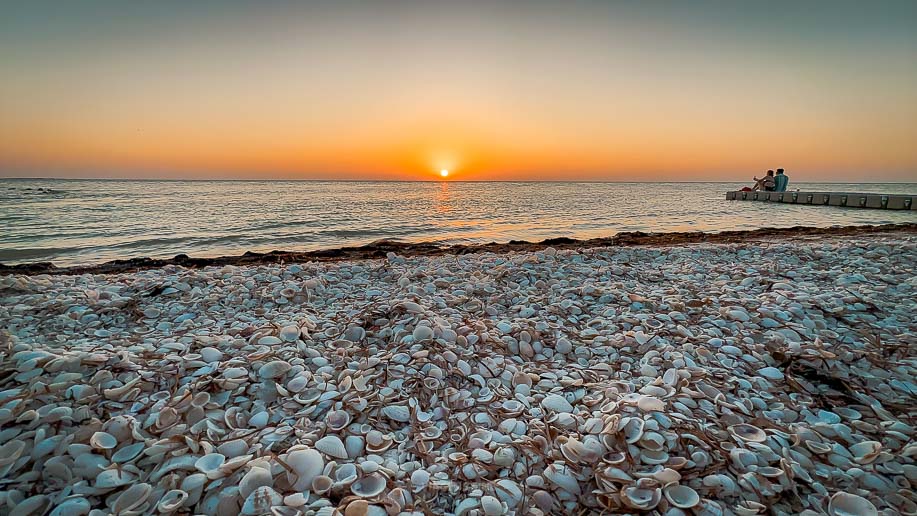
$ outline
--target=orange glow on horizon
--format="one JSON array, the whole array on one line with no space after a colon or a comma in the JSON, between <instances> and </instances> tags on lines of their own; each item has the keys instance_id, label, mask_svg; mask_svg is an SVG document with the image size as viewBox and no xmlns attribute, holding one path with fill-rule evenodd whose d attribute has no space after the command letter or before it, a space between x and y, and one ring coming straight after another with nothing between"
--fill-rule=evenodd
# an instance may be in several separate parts
<instances>
[{"instance_id":1,"label":"orange glow on horizon","mask_svg":"<svg viewBox=\"0 0 917 516\"><path fill-rule=\"evenodd\" d=\"M510 3L369 3L356 8L347 3L278 3L269 9L243 8L232 3L190 18L170 3L148 3L158 16L102 8L98 13L75 3L53 7L79 16L48 16L48 6L26 2L11 14L10 30L0 31L0 176L74 177L428 180L746 181L770 168L786 167L792 181L917 181L917 68L901 65L912 61L911 32L892 7L853 3L832 11L846 11L856 30L874 30L874 38L853 37L843 24L827 24L818 10L802 6L784 21L784 10L714 9L716 16L700 16L700 7L588 1L559 11L552 3L528 2L524 10ZM728 13L736 23L720 22ZM859 24L864 14L873 22Z\"/></svg>"}]
</instances>

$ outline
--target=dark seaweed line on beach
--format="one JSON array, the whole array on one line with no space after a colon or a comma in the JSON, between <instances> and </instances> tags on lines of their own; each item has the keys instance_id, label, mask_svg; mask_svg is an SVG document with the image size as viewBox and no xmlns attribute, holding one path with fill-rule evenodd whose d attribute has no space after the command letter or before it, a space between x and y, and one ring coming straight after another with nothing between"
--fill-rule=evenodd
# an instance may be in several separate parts
<instances>
[{"instance_id":1,"label":"dark seaweed line on beach","mask_svg":"<svg viewBox=\"0 0 917 516\"><path fill-rule=\"evenodd\" d=\"M698 232L672 232L664 233L622 232L610 237L581 240L563 237L534 242L514 240L506 243L490 243L446 246L433 243L410 243L384 240L361 246L299 252L277 250L266 253L247 252L242 255L207 258L193 258L183 254L167 259L156 259L145 257L110 261L95 265L67 267L57 267L51 261L14 265L0 264L0 274L18 274L33 275L46 274L65 275L126 273L172 265L177 265L189 268L200 268L209 266L274 264L313 261L335 261L384 258L390 251L405 256L421 256L460 255L490 252L497 253L536 251L549 247L569 249L622 246L660 246L702 243L736 243L781 237L849 236L882 233L917 233L917 223L819 227L798 226L786 228L764 228L752 230L726 231L716 233Z\"/></svg>"}]
</instances>

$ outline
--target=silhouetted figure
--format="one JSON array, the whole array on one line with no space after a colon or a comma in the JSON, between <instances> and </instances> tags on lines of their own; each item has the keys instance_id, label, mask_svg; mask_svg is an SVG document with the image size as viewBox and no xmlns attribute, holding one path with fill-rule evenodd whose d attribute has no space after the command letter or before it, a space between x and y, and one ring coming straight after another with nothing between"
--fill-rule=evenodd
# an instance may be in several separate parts
<instances>
[{"instance_id":1,"label":"silhouetted figure","mask_svg":"<svg viewBox=\"0 0 917 516\"><path fill-rule=\"evenodd\" d=\"M784 172L784 168L778 168L774 179L775 183L775 191L780 192L785 192L787 188L789 180L788 176Z\"/></svg>"},{"instance_id":2,"label":"silhouetted figure","mask_svg":"<svg viewBox=\"0 0 917 516\"><path fill-rule=\"evenodd\" d=\"M774 191L775 185L775 179L773 170L768 170L766 176L760 179L753 177L756 182L752 190L757 191L763 190L764 191Z\"/></svg>"}]
</instances>

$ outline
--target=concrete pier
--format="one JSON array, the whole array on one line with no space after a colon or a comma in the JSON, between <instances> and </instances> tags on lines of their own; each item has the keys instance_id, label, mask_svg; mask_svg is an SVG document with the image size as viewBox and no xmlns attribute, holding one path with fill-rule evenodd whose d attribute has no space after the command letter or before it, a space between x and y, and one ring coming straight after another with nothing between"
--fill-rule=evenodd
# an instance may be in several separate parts
<instances>
[{"instance_id":1,"label":"concrete pier","mask_svg":"<svg viewBox=\"0 0 917 516\"><path fill-rule=\"evenodd\" d=\"M846 207L903 210L917 210L917 195L882 194L872 193L816 192L791 191L779 192L754 191L750 192L738 191L731 191L726 194L726 200L739 200L773 202L793 204L820 205Z\"/></svg>"}]
</instances>

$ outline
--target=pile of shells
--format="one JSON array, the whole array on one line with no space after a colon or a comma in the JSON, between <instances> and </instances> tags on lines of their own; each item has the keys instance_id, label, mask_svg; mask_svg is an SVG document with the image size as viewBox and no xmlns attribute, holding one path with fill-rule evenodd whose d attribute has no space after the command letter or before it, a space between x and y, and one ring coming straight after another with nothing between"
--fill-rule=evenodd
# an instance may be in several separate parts
<instances>
[{"instance_id":1,"label":"pile of shells","mask_svg":"<svg viewBox=\"0 0 917 516\"><path fill-rule=\"evenodd\" d=\"M0 514L166 514L386 515L444 513L467 515L653 512L664 514L917 514L917 444L914 439L917 410L917 238L876 236L813 242L618 249L408 258L393 255L374 261L189 269L172 267L116 276L0 276Z\"/></svg>"}]
</instances>

